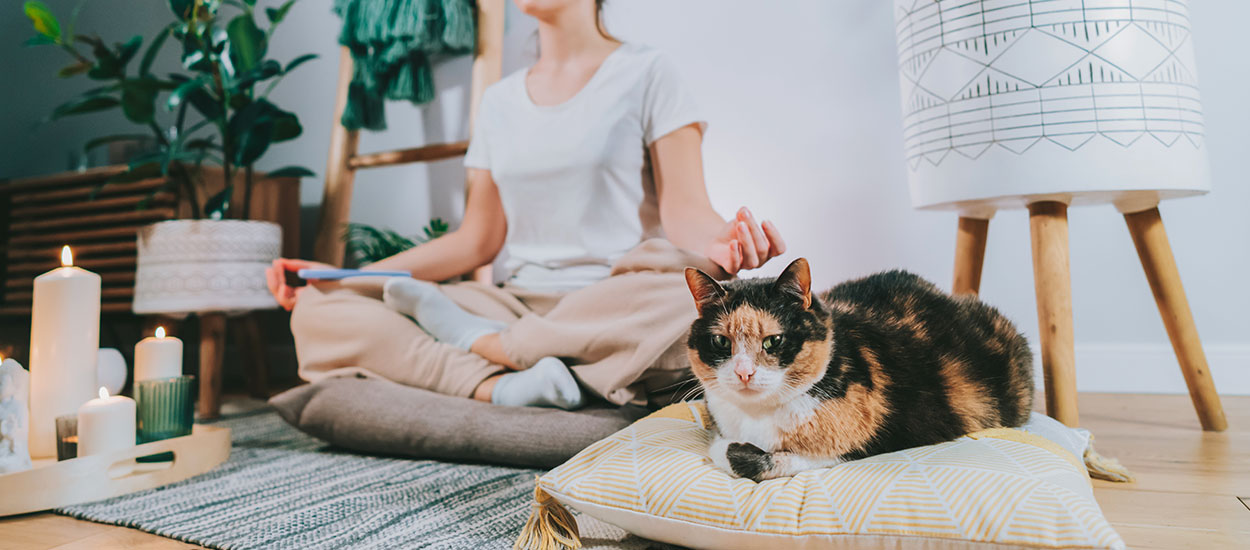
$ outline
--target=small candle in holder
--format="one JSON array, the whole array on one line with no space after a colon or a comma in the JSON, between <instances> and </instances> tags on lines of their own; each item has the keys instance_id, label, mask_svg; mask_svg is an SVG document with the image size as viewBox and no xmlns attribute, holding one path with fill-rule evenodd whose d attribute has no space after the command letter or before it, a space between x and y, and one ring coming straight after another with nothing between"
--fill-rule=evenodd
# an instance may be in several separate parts
<instances>
[{"instance_id":1,"label":"small candle in holder","mask_svg":"<svg viewBox=\"0 0 1250 550\"><path fill-rule=\"evenodd\" d=\"M65 415L56 418L57 442L57 460L60 461L72 459L77 457L77 414Z\"/></svg>"},{"instance_id":2,"label":"small candle in holder","mask_svg":"<svg viewBox=\"0 0 1250 550\"><path fill-rule=\"evenodd\" d=\"M99 398L90 400L78 409L77 432L78 440L77 455L81 457L125 449L136 445L136 406L134 400L123 396L110 396L105 388L101 387L99 391Z\"/></svg>"},{"instance_id":3,"label":"small candle in holder","mask_svg":"<svg viewBox=\"0 0 1250 550\"><path fill-rule=\"evenodd\" d=\"M138 343L135 348L135 381L154 380L178 377L182 375L182 364L183 344L181 340L175 337L167 337L164 327L156 327L155 336L145 338Z\"/></svg>"},{"instance_id":4,"label":"small candle in holder","mask_svg":"<svg viewBox=\"0 0 1250 550\"><path fill-rule=\"evenodd\" d=\"M194 419L193 400L191 396L191 390L194 380L194 376L181 376L179 377L138 381L135 385L135 399L137 403L137 418L138 440L143 443L188 435L192 432Z\"/></svg>"}]
</instances>

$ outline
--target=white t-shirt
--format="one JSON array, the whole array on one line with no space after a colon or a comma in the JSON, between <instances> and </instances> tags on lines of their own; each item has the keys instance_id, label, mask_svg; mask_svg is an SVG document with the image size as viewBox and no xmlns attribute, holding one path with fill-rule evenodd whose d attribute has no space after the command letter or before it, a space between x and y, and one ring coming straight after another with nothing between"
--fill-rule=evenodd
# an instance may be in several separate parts
<instances>
[{"instance_id":1,"label":"white t-shirt","mask_svg":"<svg viewBox=\"0 0 1250 550\"><path fill-rule=\"evenodd\" d=\"M580 288L607 277L613 262L644 239L663 235L647 149L652 142L691 123L703 123L673 64L656 49L624 43L608 56L582 90L565 102L547 107L534 104L525 85L527 68L503 78L485 92L464 166L489 170L498 188L507 220L507 236L502 261L505 272L495 278L528 289L559 291Z\"/></svg>"}]
</instances>

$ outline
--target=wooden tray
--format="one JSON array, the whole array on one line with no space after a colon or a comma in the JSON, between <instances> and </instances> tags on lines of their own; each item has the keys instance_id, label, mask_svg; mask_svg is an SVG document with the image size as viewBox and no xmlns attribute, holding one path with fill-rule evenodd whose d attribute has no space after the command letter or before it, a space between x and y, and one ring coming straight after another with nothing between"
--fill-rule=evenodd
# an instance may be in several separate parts
<instances>
[{"instance_id":1,"label":"wooden tray","mask_svg":"<svg viewBox=\"0 0 1250 550\"><path fill-rule=\"evenodd\" d=\"M229 457L231 445L229 428L195 425L191 435L138 445L129 449L57 462L52 459L37 460L32 469L0 475L0 517L40 511L113 497L165 485L203 473L224 462ZM132 468L126 467L134 458L172 452L173 462L134 463Z\"/></svg>"}]
</instances>

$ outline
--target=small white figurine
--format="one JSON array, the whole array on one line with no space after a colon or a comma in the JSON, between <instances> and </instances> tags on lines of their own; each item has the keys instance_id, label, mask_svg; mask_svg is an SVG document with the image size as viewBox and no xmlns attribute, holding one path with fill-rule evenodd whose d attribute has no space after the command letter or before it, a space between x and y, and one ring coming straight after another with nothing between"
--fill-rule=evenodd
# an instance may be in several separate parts
<instances>
[{"instance_id":1,"label":"small white figurine","mask_svg":"<svg viewBox=\"0 0 1250 550\"><path fill-rule=\"evenodd\" d=\"M0 364L0 474L14 472L28 469L32 466L28 448L29 414L28 404L29 398L29 373L14 359L4 359Z\"/></svg>"}]
</instances>

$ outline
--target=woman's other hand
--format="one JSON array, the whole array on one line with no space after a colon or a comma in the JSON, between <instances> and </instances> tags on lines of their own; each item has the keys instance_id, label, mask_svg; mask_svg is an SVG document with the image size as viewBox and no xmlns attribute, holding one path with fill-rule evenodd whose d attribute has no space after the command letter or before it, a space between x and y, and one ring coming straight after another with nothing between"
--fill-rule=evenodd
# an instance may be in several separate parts
<instances>
[{"instance_id":1,"label":"woman's other hand","mask_svg":"<svg viewBox=\"0 0 1250 550\"><path fill-rule=\"evenodd\" d=\"M273 261L271 266L266 269L266 276L268 287L278 303L289 312L296 304L299 294L305 287L292 287L287 284L286 272L296 272L301 269L311 269L334 268L327 264L317 262L295 259L280 258Z\"/></svg>"},{"instance_id":2,"label":"woman's other hand","mask_svg":"<svg viewBox=\"0 0 1250 550\"><path fill-rule=\"evenodd\" d=\"M744 207L739 210L734 218L727 222L704 252L707 257L719 265L732 276L742 270L760 267L772 258L785 252L785 244L773 222L766 221L761 224L757 223L749 210Z\"/></svg>"}]
</instances>

